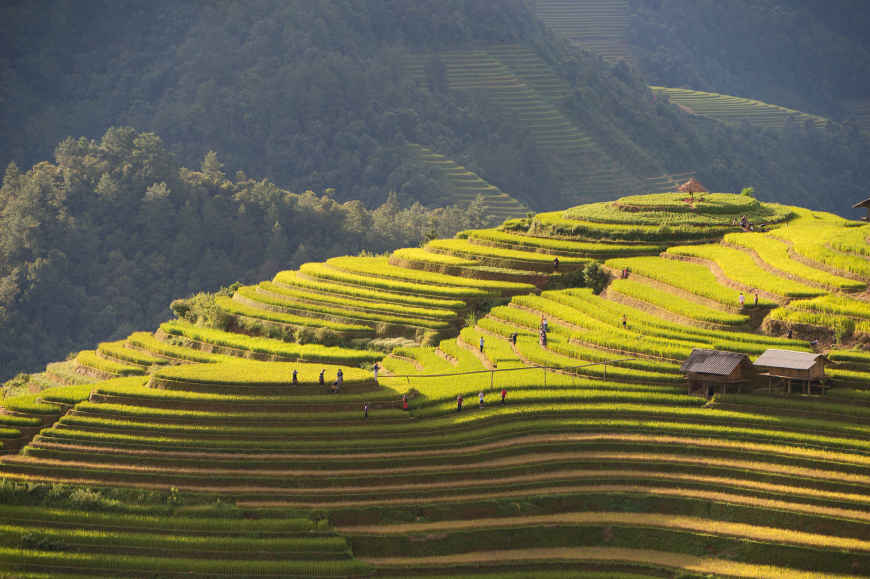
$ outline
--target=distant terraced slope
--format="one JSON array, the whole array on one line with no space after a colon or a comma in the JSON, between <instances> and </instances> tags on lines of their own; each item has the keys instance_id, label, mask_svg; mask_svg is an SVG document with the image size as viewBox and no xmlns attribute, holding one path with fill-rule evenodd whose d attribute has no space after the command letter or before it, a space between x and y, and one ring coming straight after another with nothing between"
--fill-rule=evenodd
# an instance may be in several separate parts
<instances>
[{"instance_id":1,"label":"distant terraced slope","mask_svg":"<svg viewBox=\"0 0 870 579\"><path fill-rule=\"evenodd\" d=\"M624 40L624 36L629 18L629 7L627 2L620 0L537 0L537 15L550 27L563 34L575 44L601 55L608 61L615 62L621 57L630 65L637 68L639 63Z\"/></svg>"},{"instance_id":2,"label":"distant terraced slope","mask_svg":"<svg viewBox=\"0 0 870 579\"><path fill-rule=\"evenodd\" d=\"M611 200L620 196L644 194L651 190L648 186L612 159L602 154L579 154L569 155L563 154L553 159L555 169L566 184L566 190L571 193L573 202L586 203Z\"/></svg>"},{"instance_id":3,"label":"distant terraced slope","mask_svg":"<svg viewBox=\"0 0 870 579\"><path fill-rule=\"evenodd\" d=\"M695 176L696 171L688 171L690 172L666 174L660 176L645 178L643 182L657 193L664 193L677 191L678 187L684 183L689 179Z\"/></svg>"},{"instance_id":4,"label":"distant terraced slope","mask_svg":"<svg viewBox=\"0 0 870 579\"><path fill-rule=\"evenodd\" d=\"M408 57L406 68L410 75L424 83L427 79L426 67L428 59L440 58L444 65L450 90L487 90L492 98L510 115L515 115L522 126L527 127L542 150L557 152L579 152L592 150L594 146L592 139L581 131L555 107L550 98L567 92L567 87L559 88L556 74L546 73L547 65L528 51L519 47L514 48L496 47L492 55L485 51L442 53L435 55L412 55ZM505 65L517 66L517 71Z\"/></svg>"},{"instance_id":5,"label":"distant terraced slope","mask_svg":"<svg viewBox=\"0 0 870 579\"><path fill-rule=\"evenodd\" d=\"M443 156L419 145L410 143L406 145L421 163L428 166L435 166L444 177L453 187L455 191L454 198L457 202L466 203L473 202L477 195L483 195L486 204L489 208L488 213L502 220L515 217L523 217L529 209L518 201L482 179L475 173L469 171Z\"/></svg>"},{"instance_id":6,"label":"distant terraced slope","mask_svg":"<svg viewBox=\"0 0 870 579\"><path fill-rule=\"evenodd\" d=\"M754 100L719 94L683 89L659 87L652 86L653 91L667 95L671 102L686 108L699 115L707 116L728 124L739 124L744 117L754 126L770 126L781 128L790 115L795 115L797 124L802 124L808 119L813 120L819 129L825 126L826 119L816 116Z\"/></svg>"},{"instance_id":7,"label":"distant terraced slope","mask_svg":"<svg viewBox=\"0 0 870 579\"><path fill-rule=\"evenodd\" d=\"M486 53L509 69L524 83L546 97L553 99L561 99L567 96L570 90L567 84L543 61L536 55L524 47L519 45L488 46Z\"/></svg>"}]
</instances>

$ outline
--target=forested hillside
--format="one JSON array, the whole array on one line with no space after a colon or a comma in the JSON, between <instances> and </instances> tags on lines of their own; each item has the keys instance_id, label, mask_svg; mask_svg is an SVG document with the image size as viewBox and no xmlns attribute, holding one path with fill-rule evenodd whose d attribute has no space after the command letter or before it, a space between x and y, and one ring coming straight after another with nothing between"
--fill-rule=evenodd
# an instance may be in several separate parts
<instances>
[{"instance_id":1,"label":"forested hillside","mask_svg":"<svg viewBox=\"0 0 870 579\"><path fill-rule=\"evenodd\" d=\"M248 0L217 4L163 0L145 3L13 1L0 8L0 70L3 106L0 118L0 162L16 161L23 168L51 158L54 146L68 136L97 139L113 126L129 126L158 135L182 166L196 167L208 151L215 150L231 176L239 170L292 191L335 189L338 201L360 199L369 209L382 204L393 189L404 207L417 200L430 206L445 205L451 188L422 166L396 156L396 145L415 143L440 153L536 211L563 208L590 199L576 194L602 163L636 179L692 170L715 190L733 191L752 184L762 198L842 212L847 203L827 193L833 189L851 198L866 182L866 145L856 146L855 129L834 127L819 134L770 134L747 130L734 134L703 122L684 122L673 108L650 106L654 98L641 77L577 49L537 20L533 5L523 0L394 0L259 2ZM491 88L454 89L434 81L445 72L430 58L425 82L406 69L410 57L506 44L525 46L567 86L564 94L546 97L568 123L591 140L582 154L551 153ZM649 19L673 18L664 28L705 15L701 10L651 13ZM660 39L673 52L694 44L677 28L681 43ZM718 20L727 32L743 24L727 12ZM847 85L832 70L831 83ZM622 190L602 188L615 199ZM683 55L667 61L686 63ZM859 92L860 79L850 83Z\"/></svg>"},{"instance_id":2,"label":"forested hillside","mask_svg":"<svg viewBox=\"0 0 870 579\"><path fill-rule=\"evenodd\" d=\"M426 235L447 237L462 229L486 225L490 221L479 203L431 211L418 204L402 209L394 195L372 212L356 200L340 204L331 198L334 192L293 194L265 180L256 181L238 173L232 181L226 178L215 152L207 154L198 172L178 167L157 136L128 129L110 129L99 143L69 139L56 147L56 165L44 161L25 174L12 164L7 168L0 197L0 375L7 378L16 371L32 369L99 341L124 337L135 329L154 327L172 315L167 305L176 297L271 276L282 269L309 261L368 250L379 253L406 245L414 245Z\"/></svg>"}]
</instances>

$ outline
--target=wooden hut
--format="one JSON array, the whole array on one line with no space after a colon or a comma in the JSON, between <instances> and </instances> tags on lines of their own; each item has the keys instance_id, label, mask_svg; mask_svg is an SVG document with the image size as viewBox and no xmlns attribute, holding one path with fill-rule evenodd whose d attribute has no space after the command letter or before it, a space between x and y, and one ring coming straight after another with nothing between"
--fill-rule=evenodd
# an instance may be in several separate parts
<instances>
[{"instance_id":1,"label":"wooden hut","mask_svg":"<svg viewBox=\"0 0 870 579\"><path fill-rule=\"evenodd\" d=\"M868 209L868 213L867 217L862 217L861 219L866 221L870 221L870 199L867 199L857 204L853 205L853 208L861 208L865 207Z\"/></svg>"},{"instance_id":2,"label":"wooden hut","mask_svg":"<svg viewBox=\"0 0 870 579\"><path fill-rule=\"evenodd\" d=\"M810 388L814 383L821 387L823 395L826 387L825 380L825 365L833 363L822 354L773 349L768 349L756 360L755 365L762 368L767 368L767 372L758 375L767 378L770 392L774 379L778 378L783 380L787 385L787 392L791 393L792 382L797 381L802 385L805 393L810 395Z\"/></svg>"},{"instance_id":3,"label":"wooden hut","mask_svg":"<svg viewBox=\"0 0 870 579\"><path fill-rule=\"evenodd\" d=\"M721 392L725 394L728 384L736 385L739 393L743 384L751 382L757 375L757 371L747 354L713 350L694 349L690 355L681 366L681 371L686 373L685 379L688 380L688 394L692 395L693 389L699 389L704 393L710 393L716 385L721 385Z\"/></svg>"},{"instance_id":4,"label":"wooden hut","mask_svg":"<svg viewBox=\"0 0 870 579\"><path fill-rule=\"evenodd\" d=\"M677 189L681 192L687 192L691 194L691 198L694 199L694 193L708 193L699 182L695 178L691 178Z\"/></svg>"}]
</instances>

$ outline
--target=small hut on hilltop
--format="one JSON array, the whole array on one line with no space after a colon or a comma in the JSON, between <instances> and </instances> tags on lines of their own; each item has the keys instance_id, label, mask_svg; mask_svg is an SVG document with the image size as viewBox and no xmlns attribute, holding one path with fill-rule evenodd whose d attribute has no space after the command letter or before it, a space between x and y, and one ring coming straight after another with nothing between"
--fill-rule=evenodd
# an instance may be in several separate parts
<instances>
[{"instance_id":1,"label":"small hut on hilltop","mask_svg":"<svg viewBox=\"0 0 870 579\"><path fill-rule=\"evenodd\" d=\"M693 388L699 388L704 393L708 395L717 384L721 385L721 391L724 395L728 384L737 385L739 394L743 384L751 382L757 375L757 371L747 354L713 350L693 349L692 353L682 364L680 370L686 373L685 379L688 380L688 394L692 394Z\"/></svg>"},{"instance_id":2,"label":"small hut on hilltop","mask_svg":"<svg viewBox=\"0 0 870 579\"><path fill-rule=\"evenodd\" d=\"M791 393L792 381L798 381L802 385L806 394L810 394L810 389L813 383L820 386L823 395L825 391L825 365L833 363L828 358L821 354L773 349L768 349L754 362L757 367L767 368L769 371L758 376L768 378L768 386L770 392L774 378L781 378L787 385L787 392Z\"/></svg>"},{"instance_id":3,"label":"small hut on hilltop","mask_svg":"<svg viewBox=\"0 0 870 579\"><path fill-rule=\"evenodd\" d=\"M853 208L861 208L865 207L868 209L868 213L867 217L862 217L861 219L866 221L870 221L870 199L867 199L857 204L853 205Z\"/></svg>"},{"instance_id":4,"label":"small hut on hilltop","mask_svg":"<svg viewBox=\"0 0 870 579\"><path fill-rule=\"evenodd\" d=\"M677 189L681 192L689 192L693 201L694 199L694 193L708 193L699 182L695 178L691 178Z\"/></svg>"}]
</instances>

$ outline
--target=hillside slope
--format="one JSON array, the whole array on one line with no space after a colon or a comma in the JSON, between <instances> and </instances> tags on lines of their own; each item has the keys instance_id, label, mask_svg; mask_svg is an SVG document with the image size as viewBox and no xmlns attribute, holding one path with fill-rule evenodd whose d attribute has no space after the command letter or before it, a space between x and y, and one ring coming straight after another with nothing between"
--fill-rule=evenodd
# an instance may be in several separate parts
<instances>
[{"instance_id":1,"label":"hillside slope","mask_svg":"<svg viewBox=\"0 0 870 579\"><path fill-rule=\"evenodd\" d=\"M0 431L4 537L0 560L21 572L51 577L175 575L356 577L371 574L531 578L746 577L863 577L870 560L867 478L870 312L867 226L803 208L766 204L742 195L639 195L520 220L380 256L339 257L278 273L270 280L171 303L178 319L85 352L22 385L43 391L5 399ZM679 365L695 348L745 353L753 360L768 349L824 353L833 362L825 388L760 377L717 389L712 400L687 388ZM767 233L733 225L742 215Z\"/></svg>"},{"instance_id":2,"label":"hillside slope","mask_svg":"<svg viewBox=\"0 0 870 579\"><path fill-rule=\"evenodd\" d=\"M645 40L675 53L642 66L644 71L685 64L673 80L660 70L654 80L572 46L566 38L549 30L525 0L465 2L403 0L266 4L245 0L228 6L160 0L141 13L134 5L120 4L104 10L59 2L3 6L0 18L5 57L0 63L4 105L0 114L0 164L14 161L24 169L50 158L56 143L68 136L98 139L111 127L131 126L141 133L154 132L182 166L195 167L209 151L216 151L230 176L242 171L296 192L333 190L337 201L359 200L368 208L380 206L394 190L404 207L418 201L431 208L445 206L450 197L418 177L425 168L400 152L407 141L443 154L534 211L554 210L597 199L644 192L643 178L694 171L715 190L736 191L751 184L763 199L847 214L838 196L824 193L835 189L857 197L868 181L866 142L851 125L809 134L770 135L759 131L721 132L730 147L724 147L715 126L685 120L676 108L655 105L647 85L682 86L771 102L845 122L847 115L747 93L749 84L694 83L694 53L669 32L683 26L678 0L660 3L658 13L644 2L632 5L614 1L541 2L538 6L580 7L582 24L613 31L612 11L633 10L629 28L643 27ZM866 99L860 75L861 52L856 46L842 66L824 65L835 77L820 79L812 72L812 86L853 87L830 98ZM419 74L419 59L447 53L477 55L485 65L479 78L458 71L464 81L431 82L455 74L448 58ZM739 8L685 7L688 20L703 19L706 10L722 11L723 33L709 33L726 44L745 4ZM801 54L816 47L828 64L852 44L820 42L810 34L799 34ZM591 171L588 157L605 160L618 174L595 191L578 193L578 185L602 176ZM789 39L806 29L803 19L782 24ZM754 34L752 42L772 42L780 48L781 35ZM565 171L563 153L584 155ZM497 90L476 90L495 79L501 84ZM637 188L619 191L620 182ZM721 69L711 65L706 77Z\"/></svg>"}]
</instances>

